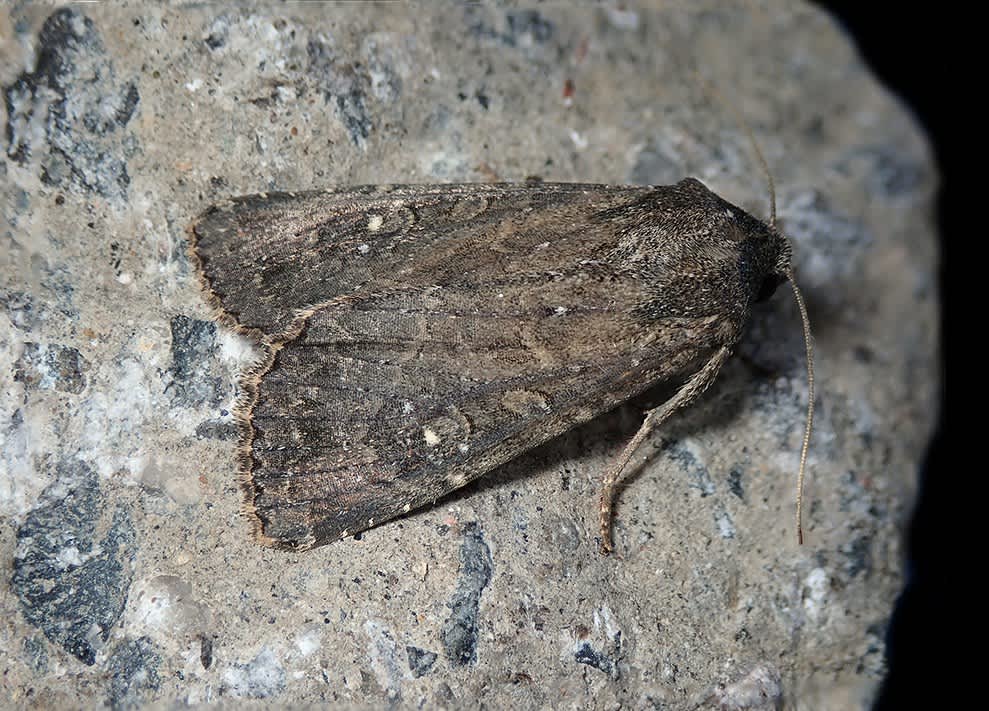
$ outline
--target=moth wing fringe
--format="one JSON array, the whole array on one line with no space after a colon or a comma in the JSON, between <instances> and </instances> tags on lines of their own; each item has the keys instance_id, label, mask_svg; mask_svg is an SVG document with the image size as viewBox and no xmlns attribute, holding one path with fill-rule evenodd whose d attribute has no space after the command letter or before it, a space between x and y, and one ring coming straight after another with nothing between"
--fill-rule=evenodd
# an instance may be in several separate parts
<instances>
[{"instance_id":1,"label":"moth wing fringe","mask_svg":"<svg viewBox=\"0 0 989 711\"><path fill-rule=\"evenodd\" d=\"M232 411L238 432L238 442L236 450L238 484L241 491L240 513L248 522L252 538L263 545L277 549L301 551L311 549L316 542L313 537L290 543L267 535L255 502L256 490L253 474L253 411L257 401L259 386L263 377L269 373L279 350L301 334L308 320L320 310L342 303L353 303L366 299L378 298L396 292L417 290L423 287L399 287L365 295L345 294L297 310L288 327L275 335L268 335L259 329L241 324L234 315L225 309L220 298L214 291L197 250L198 236L195 231L200 222L197 218L187 229L187 255L196 272L200 287L205 296L213 318L222 325L252 340L262 349L259 358L246 368L238 378L238 390Z\"/></svg>"}]
</instances>

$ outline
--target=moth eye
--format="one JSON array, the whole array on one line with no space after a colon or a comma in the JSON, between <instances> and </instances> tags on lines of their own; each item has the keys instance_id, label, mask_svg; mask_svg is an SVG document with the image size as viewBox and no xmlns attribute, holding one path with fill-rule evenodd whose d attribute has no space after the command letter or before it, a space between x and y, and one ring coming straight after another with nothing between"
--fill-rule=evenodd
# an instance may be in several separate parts
<instances>
[{"instance_id":1,"label":"moth eye","mask_svg":"<svg viewBox=\"0 0 989 711\"><path fill-rule=\"evenodd\" d=\"M774 272L764 277L759 287L755 300L758 302L766 301L772 296L777 288L786 278Z\"/></svg>"}]
</instances>

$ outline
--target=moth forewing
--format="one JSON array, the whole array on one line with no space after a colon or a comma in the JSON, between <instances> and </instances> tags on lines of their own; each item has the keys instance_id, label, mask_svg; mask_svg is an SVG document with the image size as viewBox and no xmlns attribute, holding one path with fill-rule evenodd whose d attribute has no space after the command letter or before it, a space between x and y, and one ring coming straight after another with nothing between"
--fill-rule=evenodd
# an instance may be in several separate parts
<instances>
[{"instance_id":1,"label":"moth forewing","mask_svg":"<svg viewBox=\"0 0 989 711\"><path fill-rule=\"evenodd\" d=\"M611 408L660 381L685 383L670 402L647 415L642 432L602 480L602 543L609 546L610 490L638 441L670 414L699 395L712 380L740 336L751 302L776 275L785 243L776 232L690 178L672 186L643 187L554 184L363 187L316 193L251 196L208 210L190 229L192 252L211 298L227 322L260 337L267 355L242 382L240 455L244 501L260 541L280 547L309 548L355 533L432 502L512 458Z\"/></svg>"}]
</instances>

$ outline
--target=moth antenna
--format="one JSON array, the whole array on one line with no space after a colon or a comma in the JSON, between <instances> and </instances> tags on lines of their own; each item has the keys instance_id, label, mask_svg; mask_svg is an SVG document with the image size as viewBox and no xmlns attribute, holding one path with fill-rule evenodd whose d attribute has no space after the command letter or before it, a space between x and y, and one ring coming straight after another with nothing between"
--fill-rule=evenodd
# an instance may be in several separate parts
<instances>
[{"instance_id":1,"label":"moth antenna","mask_svg":"<svg viewBox=\"0 0 989 711\"><path fill-rule=\"evenodd\" d=\"M787 277L793 290L801 316L804 336L808 382L808 407L798 473L798 487L796 507L796 521L798 544L803 545L803 529L802 525L803 505L803 494L806 464L813 427L814 396L814 371L813 348L808 315L804 298L796 283L792 267L787 272ZM738 125L742 127L763 173L769 193L769 225L775 231L777 220L775 185L768 163L751 128L744 118L731 102L727 100L697 72L697 77L701 85L714 99L728 110Z\"/></svg>"},{"instance_id":2,"label":"moth antenna","mask_svg":"<svg viewBox=\"0 0 989 711\"><path fill-rule=\"evenodd\" d=\"M813 348L808 315L803 295L796 283L792 268L786 273L792 289L801 315L805 345L808 385L808 405L805 429L801 451L798 476L798 488L796 508L796 520L798 544L803 544L802 512L805 469L812 431L814 410L814 367Z\"/></svg>"},{"instance_id":3,"label":"moth antenna","mask_svg":"<svg viewBox=\"0 0 989 711\"><path fill-rule=\"evenodd\" d=\"M775 229L776 225L776 200L774 180L766 160L751 128L740 113L731 102L727 101L714 86L705 80L698 72L696 75L699 82L708 94L729 111L735 121L744 131L759 163L767 184L769 195L769 225Z\"/></svg>"},{"instance_id":4,"label":"moth antenna","mask_svg":"<svg viewBox=\"0 0 989 711\"><path fill-rule=\"evenodd\" d=\"M770 212L769 224L774 230L776 227L776 200L774 180L770 170L768 164L750 127L743 122L743 127L751 144L753 150L763 171L767 184L769 194ZM736 116L740 120L741 117Z\"/></svg>"}]
</instances>

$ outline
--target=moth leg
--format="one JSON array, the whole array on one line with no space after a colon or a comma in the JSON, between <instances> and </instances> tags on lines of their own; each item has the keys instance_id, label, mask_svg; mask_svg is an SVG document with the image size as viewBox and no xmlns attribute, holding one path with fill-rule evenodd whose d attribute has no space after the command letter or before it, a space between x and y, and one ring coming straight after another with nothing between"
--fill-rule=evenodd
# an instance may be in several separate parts
<instances>
[{"instance_id":1,"label":"moth leg","mask_svg":"<svg viewBox=\"0 0 989 711\"><path fill-rule=\"evenodd\" d=\"M658 407L648 411L639 429L605 477L602 487L600 501L601 552L606 555L612 551L611 534L611 522L615 487L627 465L638 448L654 429L658 427L670 416L680 408L689 404L702 394L715 379L720 369L731 353L728 347L722 347L671 398Z\"/></svg>"}]
</instances>

